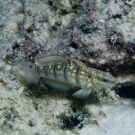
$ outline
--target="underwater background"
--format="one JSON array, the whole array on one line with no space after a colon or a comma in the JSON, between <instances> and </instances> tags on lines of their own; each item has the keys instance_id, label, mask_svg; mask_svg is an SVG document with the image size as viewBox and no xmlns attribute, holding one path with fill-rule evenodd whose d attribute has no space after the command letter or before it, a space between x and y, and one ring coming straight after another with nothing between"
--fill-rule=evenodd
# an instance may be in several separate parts
<instances>
[{"instance_id":1,"label":"underwater background","mask_svg":"<svg viewBox=\"0 0 135 135\"><path fill-rule=\"evenodd\" d=\"M81 135L135 135L135 101L135 24L135 0L5 0L0 0L0 134L3 135ZM68 93L64 93L48 88L42 84L36 84L28 85L22 84L14 74L12 70L13 65L20 61L32 61L38 57L47 55L48 54L66 54L84 63L89 67L111 73L116 78L116 84L111 90L111 96L105 91L99 91L85 99L81 100L74 98Z\"/></svg>"}]
</instances>

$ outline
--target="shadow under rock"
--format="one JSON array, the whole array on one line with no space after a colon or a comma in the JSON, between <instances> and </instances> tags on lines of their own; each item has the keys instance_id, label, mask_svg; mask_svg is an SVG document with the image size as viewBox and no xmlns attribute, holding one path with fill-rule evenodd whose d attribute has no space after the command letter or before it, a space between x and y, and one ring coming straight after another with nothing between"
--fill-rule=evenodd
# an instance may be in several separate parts
<instances>
[{"instance_id":1,"label":"shadow under rock","mask_svg":"<svg viewBox=\"0 0 135 135\"><path fill-rule=\"evenodd\" d=\"M116 90L116 94L120 95L118 96L121 97L126 98L135 99L135 85L130 85L132 86L128 85L130 86L123 86L119 88Z\"/></svg>"}]
</instances>

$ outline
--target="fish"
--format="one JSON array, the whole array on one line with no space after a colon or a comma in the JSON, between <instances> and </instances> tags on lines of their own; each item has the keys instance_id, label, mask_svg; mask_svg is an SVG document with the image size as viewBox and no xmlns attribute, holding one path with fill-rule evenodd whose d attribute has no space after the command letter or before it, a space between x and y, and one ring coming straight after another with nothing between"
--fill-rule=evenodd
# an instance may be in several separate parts
<instances>
[{"instance_id":1,"label":"fish","mask_svg":"<svg viewBox=\"0 0 135 135\"><path fill-rule=\"evenodd\" d=\"M92 92L98 91L99 90L103 88L107 89L111 89L115 84L116 82L115 77L112 76L109 72L105 72L94 68L90 68L80 61L67 55L61 55L56 54L52 55L49 55L35 59L34 62L30 61L26 61L18 62L14 67L14 71L18 77L19 80L28 84L33 83L37 83L41 81L46 85L54 89L55 89L59 90L63 92L67 92L72 88L78 88L78 90L74 92L73 92L72 96L76 98L81 99L87 98L90 94Z\"/></svg>"}]
</instances>

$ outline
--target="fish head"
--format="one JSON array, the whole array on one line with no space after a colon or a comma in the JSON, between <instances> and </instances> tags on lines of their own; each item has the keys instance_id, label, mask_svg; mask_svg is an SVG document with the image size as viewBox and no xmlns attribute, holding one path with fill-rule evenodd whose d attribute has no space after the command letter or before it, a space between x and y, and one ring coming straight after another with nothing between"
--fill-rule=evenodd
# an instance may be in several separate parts
<instances>
[{"instance_id":1,"label":"fish head","mask_svg":"<svg viewBox=\"0 0 135 135\"><path fill-rule=\"evenodd\" d=\"M99 74L95 76L96 75L92 76L91 80L93 87L98 89L99 88L110 88L114 87L116 83L116 79L108 72L101 72L101 74Z\"/></svg>"},{"instance_id":2,"label":"fish head","mask_svg":"<svg viewBox=\"0 0 135 135\"><path fill-rule=\"evenodd\" d=\"M15 74L20 82L23 83L29 84L32 83L38 83L40 77L39 76L36 69L35 64L29 61L23 61L21 62L17 62L13 64L13 69L12 67L13 74Z\"/></svg>"}]
</instances>

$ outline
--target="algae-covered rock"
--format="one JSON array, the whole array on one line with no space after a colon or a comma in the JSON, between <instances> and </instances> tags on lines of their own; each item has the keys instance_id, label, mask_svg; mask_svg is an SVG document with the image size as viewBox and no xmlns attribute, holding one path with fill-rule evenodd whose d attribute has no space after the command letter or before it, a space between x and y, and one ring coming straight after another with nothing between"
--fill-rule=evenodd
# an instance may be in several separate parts
<instances>
[{"instance_id":1,"label":"algae-covered rock","mask_svg":"<svg viewBox=\"0 0 135 135\"><path fill-rule=\"evenodd\" d=\"M77 134L84 135L112 135L116 134L120 135L135 134L134 124L135 125L134 107L135 108L134 102L135 74L135 66L134 62L135 58L135 13L135 4L133 0L83 0L18 0L0 0L0 111L0 134L11 135L18 135L22 134L29 135L64 135L73 135ZM85 63L87 66L109 72L116 78L116 85L110 93L115 98L115 92L121 97L116 103L112 100L108 93L104 90L90 96L90 99L78 100L71 97L70 93L66 94L51 89L41 84L26 86L20 83L17 78L13 73L11 69L14 64L19 61L28 61L47 54L52 54L54 53L67 54Z\"/></svg>"}]
</instances>

